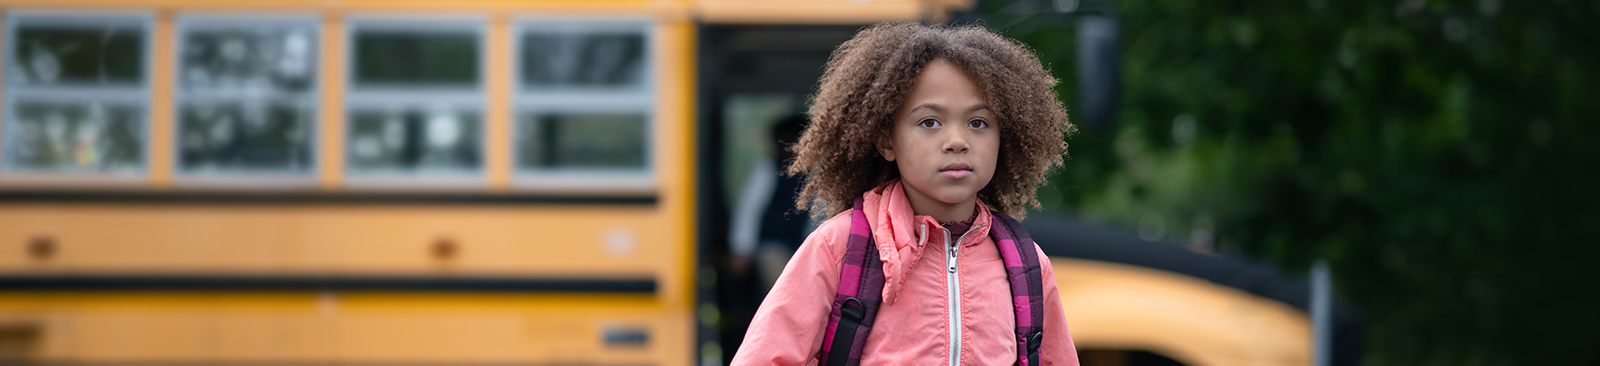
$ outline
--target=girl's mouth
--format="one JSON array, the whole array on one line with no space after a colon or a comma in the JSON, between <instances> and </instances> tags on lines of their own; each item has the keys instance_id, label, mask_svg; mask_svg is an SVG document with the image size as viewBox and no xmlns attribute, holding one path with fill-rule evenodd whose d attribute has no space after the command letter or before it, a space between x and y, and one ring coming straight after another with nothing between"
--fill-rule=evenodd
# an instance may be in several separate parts
<instances>
[{"instance_id":1,"label":"girl's mouth","mask_svg":"<svg viewBox=\"0 0 1600 366\"><path fill-rule=\"evenodd\" d=\"M947 178L957 180L965 178L972 174L971 167L967 164L957 162L959 163L953 163L946 166L941 169L940 174Z\"/></svg>"}]
</instances>

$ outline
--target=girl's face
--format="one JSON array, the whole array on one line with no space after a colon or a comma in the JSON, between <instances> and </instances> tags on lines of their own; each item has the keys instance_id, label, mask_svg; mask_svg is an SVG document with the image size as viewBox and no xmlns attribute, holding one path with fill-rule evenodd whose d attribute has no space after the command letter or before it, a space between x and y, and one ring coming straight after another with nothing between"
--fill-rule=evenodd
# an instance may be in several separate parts
<instances>
[{"instance_id":1,"label":"girl's face","mask_svg":"<svg viewBox=\"0 0 1600 366\"><path fill-rule=\"evenodd\" d=\"M944 59L935 59L924 67L905 101L896 113L890 135L878 144L879 151L887 160L895 162L906 188L908 198L918 214L930 215L941 221L963 220L971 216L977 193L990 182L995 172L1000 140L1000 133L996 115L987 105L978 87L964 72Z\"/></svg>"}]
</instances>

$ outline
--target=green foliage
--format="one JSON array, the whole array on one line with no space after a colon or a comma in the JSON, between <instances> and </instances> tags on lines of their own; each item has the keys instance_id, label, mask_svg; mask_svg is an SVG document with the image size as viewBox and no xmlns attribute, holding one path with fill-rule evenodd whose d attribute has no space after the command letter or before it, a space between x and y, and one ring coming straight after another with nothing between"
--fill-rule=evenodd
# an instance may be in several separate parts
<instances>
[{"instance_id":1,"label":"green foliage","mask_svg":"<svg viewBox=\"0 0 1600 366\"><path fill-rule=\"evenodd\" d=\"M1368 365L1439 365L1600 364L1600 307L1593 306L1599 276L1590 264L1600 259L1600 202L1593 188L1600 147L1586 140L1600 136L1600 50L1600 1L1409 0L1389 1L1122 0L1115 3L1122 26L1121 107L1117 125L1109 130L1088 129L1070 139L1072 158L1041 195L1048 207L1139 230L1141 235L1216 246L1220 250L1270 258L1292 269L1305 269L1316 257L1330 260L1340 293L1365 312ZM1072 16L1019 17L996 14L987 23L1034 46L1064 82L1060 90L1070 109L1076 99ZM984 4L990 13L1019 9L1003 2Z\"/></svg>"}]
</instances>

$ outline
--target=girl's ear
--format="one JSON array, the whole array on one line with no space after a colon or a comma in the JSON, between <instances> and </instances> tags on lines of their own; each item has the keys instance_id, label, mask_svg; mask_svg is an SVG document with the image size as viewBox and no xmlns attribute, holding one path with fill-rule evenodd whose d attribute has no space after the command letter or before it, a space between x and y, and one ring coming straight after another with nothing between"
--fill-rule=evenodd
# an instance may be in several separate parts
<instances>
[{"instance_id":1,"label":"girl's ear","mask_svg":"<svg viewBox=\"0 0 1600 366\"><path fill-rule=\"evenodd\" d=\"M876 147L885 160L892 162L895 161L894 148L893 150L892 142L887 134L886 134L879 137L876 143Z\"/></svg>"}]
</instances>

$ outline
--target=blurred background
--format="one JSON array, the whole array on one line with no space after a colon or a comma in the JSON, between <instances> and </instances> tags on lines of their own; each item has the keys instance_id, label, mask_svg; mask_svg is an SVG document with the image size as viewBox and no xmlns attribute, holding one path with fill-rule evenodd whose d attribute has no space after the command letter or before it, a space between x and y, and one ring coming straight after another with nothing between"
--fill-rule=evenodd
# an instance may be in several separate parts
<instances>
[{"instance_id":1,"label":"blurred background","mask_svg":"<svg viewBox=\"0 0 1600 366\"><path fill-rule=\"evenodd\" d=\"M888 20L983 26L1030 46L1061 82L1056 90L1080 130L1069 138L1071 157L1040 192L1042 209L1024 222L1054 266L1069 324L1084 365L1445 365L1600 364L1592 260L1599 257L1600 193L1594 193L1595 135L1600 0L1400 0L1371 1L965 0L376 1L0 0L0 69L0 364L389 365L621 364L716 365L731 360L760 301L813 222L790 207L799 178L778 175L830 52L864 26Z\"/></svg>"}]
</instances>

